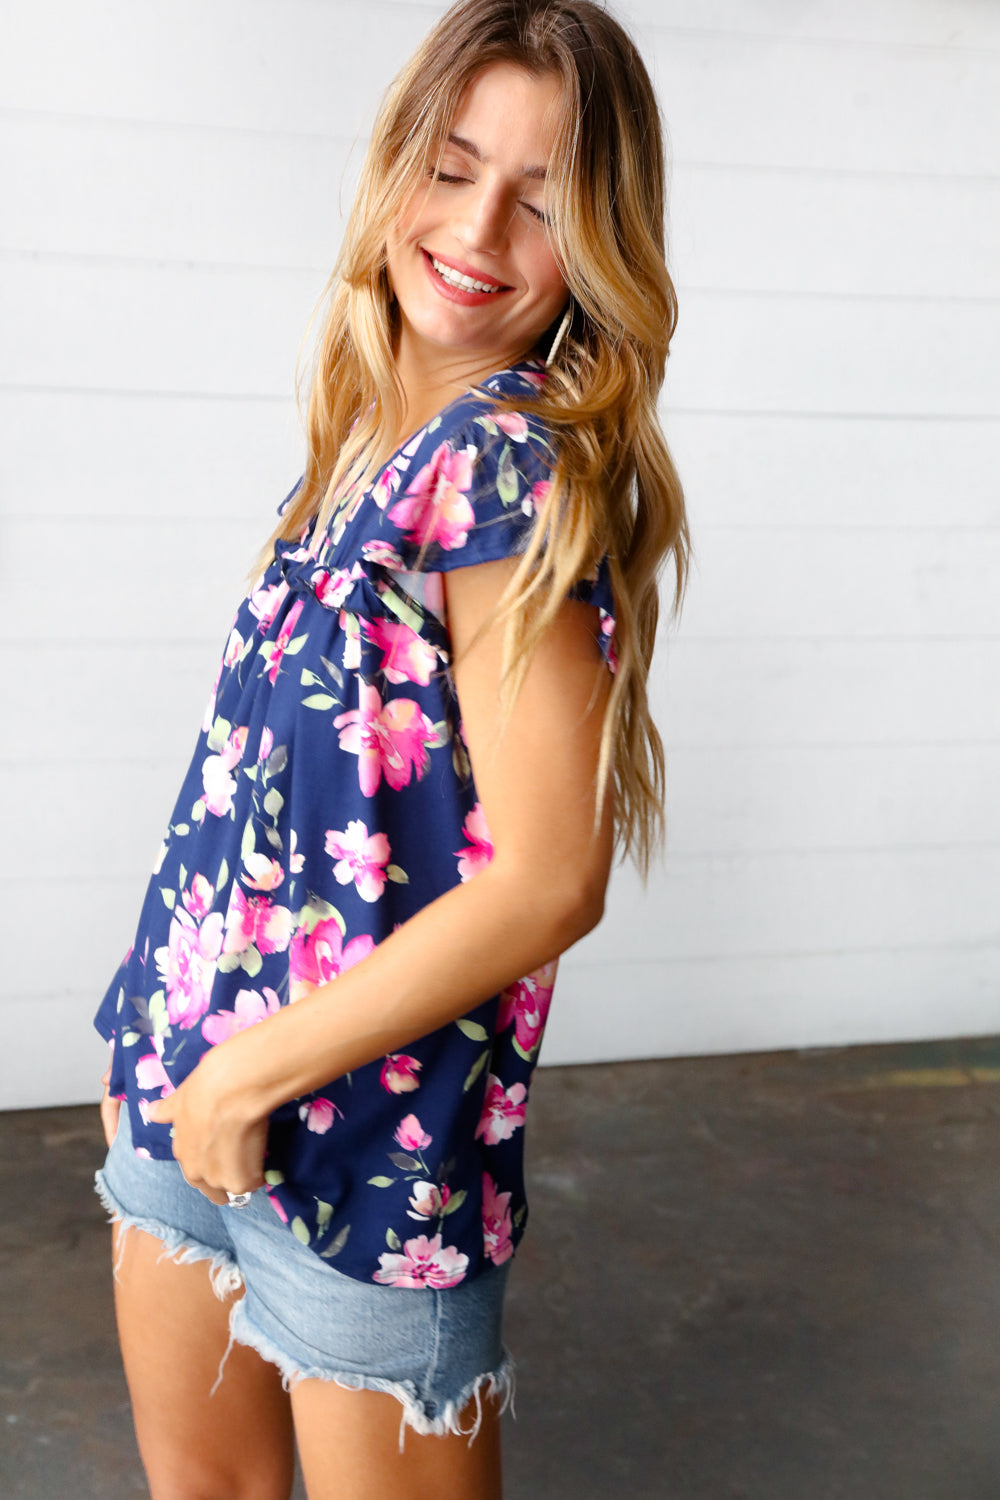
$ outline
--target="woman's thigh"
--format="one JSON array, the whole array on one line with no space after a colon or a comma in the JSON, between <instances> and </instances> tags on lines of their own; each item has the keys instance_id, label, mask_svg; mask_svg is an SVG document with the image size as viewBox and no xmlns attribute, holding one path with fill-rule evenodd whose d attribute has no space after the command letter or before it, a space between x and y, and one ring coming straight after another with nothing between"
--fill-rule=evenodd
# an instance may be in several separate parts
<instances>
[{"instance_id":1,"label":"woman's thigh","mask_svg":"<svg viewBox=\"0 0 1000 1500\"><path fill-rule=\"evenodd\" d=\"M164 1256L162 1243L152 1235L115 1224L115 1305L123 1361L131 1398L137 1437L153 1500L288 1500L293 1476L293 1441L290 1405L278 1371L247 1346L229 1345L228 1314L239 1293L230 1293L221 1301L213 1289L207 1260L180 1263ZM224 1379L217 1379L224 1360Z\"/></svg>"},{"instance_id":2,"label":"woman's thigh","mask_svg":"<svg viewBox=\"0 0 1000 1500\"><path fill-rule=\"evenodd\" d=\"M175 1162L138 1158L133 1150L127 1113L122 1109L115 1138L98 1179L98 1191L113 1220L114 1295L120 1342L141 1455L155 1500L287 1500L294 1470L290 1404L278 1371L255 1351L230 1341L230 1312L242 1299L242 1278L227 1225L232 1210L221 1210L186 1183Z\"/></svg>"},{"instance_id":3,"label":"woman's thigh","mask_svg":"<svg viewBox=\"0 0 1000 1500\"><path fill-rule=\"evenodd\" d=\"M404 1451L399 1448L400 1408L397 1399L386 1393L367 1389L349 1390L324 1380L303 1380L292 1387L292 1405L300 1458L310 1500L434 1500L501 1500L500 1402L491 1396L474 1397L463 1410L461 1426L468 1432L482 1415L476 1438L450 1433L440 1436L406 1430Z\"/></svg>"}]
</instances>

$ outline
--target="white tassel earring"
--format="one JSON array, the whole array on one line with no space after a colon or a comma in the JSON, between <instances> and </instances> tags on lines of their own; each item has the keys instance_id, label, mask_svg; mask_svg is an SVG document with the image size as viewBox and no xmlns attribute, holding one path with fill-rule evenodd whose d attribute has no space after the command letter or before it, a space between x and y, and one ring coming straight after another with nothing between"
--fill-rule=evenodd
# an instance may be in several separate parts
<instances>
[{"instance_id":1,"label":"white tassel earring","mask_svg":"<svg viewBox=\"0 0 1000 1500\"><path fill-rule=\"evenodd\" d=\"M574 304L571 297L562 320L556 333L545 360L546 367L550 366L554 361L560 345L571 324L574 310Z\"/></svg>"}]
</instances>

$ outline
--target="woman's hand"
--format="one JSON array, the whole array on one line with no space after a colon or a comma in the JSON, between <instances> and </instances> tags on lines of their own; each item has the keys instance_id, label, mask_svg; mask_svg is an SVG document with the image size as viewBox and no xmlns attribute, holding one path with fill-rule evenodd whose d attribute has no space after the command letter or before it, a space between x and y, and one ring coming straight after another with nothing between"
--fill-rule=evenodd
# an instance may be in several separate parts
<instances>
[{"instance_id":1,"label":"woman's hand","mask_svg":"<svg viewBox=\"0 0 1000 1500\"><path fill-rule=\"evenodd\" d=\"M227 1193L251 1192L262 1185L268 1123L267 1115L255 1115L248 1109L232 1063L232 1049L224 1042L210 1050L174 1092L150 1105L148 1115L153 1122L173 1124L173 1153L187 1181L217 1205L227 1203Z\"/></svg>"},{"instance_id":2,"label":"woman's hand","mask_svg":"<svg viewBox=\"0 0 1000 1500\"><path fill-rule=\"evenodd\" d=\"M113 1141L117 1130L119 1114L121 1106L121 1100L110 1095L109 1090L111 1067L111 1060L103 1075L101 1081L103 1092L100 1104L100 1117L107 1144L109 1149Z\"/></svg>"}]
</instances>

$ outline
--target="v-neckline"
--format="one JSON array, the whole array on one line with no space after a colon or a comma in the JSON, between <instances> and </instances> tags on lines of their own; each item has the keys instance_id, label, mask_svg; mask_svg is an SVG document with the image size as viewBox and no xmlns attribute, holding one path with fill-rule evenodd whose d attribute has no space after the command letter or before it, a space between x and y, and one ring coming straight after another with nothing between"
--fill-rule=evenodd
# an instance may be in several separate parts
<instances>
[{"instance_id":1,"label":"v-neckline","mask_svg":"<svg viewBox=\"0 0 1000 1500\"><path fill-rule=\"evenodd\" d=\"M403 453L407 447L418 439L435 420L441 418L454 406L465 399L476 389L470 385L435 412L427 421L410 431L378 468L363 492L366 497L382 478L385 473ZM513 364L499 368L477 384L482 387L502 376L520 371L526 367L543 364L536 356L527 356Z\"/></svg>"}]
</instances>

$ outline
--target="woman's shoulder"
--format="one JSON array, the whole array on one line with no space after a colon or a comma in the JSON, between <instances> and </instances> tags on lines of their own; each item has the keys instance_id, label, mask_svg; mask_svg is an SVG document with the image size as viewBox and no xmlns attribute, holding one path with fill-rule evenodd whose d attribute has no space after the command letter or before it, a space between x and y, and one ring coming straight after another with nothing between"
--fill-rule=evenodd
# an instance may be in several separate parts
<instances>
[{"instance_id":1,"label":"woman's shoulder","mask_svg":"<svg viewBox=\"0 0 1000 1500\"><path fill-rule=\"evenodd\" d=\"M517 396L534 397L545 379L544 364L533 358L502 370L448 404L430 423L401 448L380 473L372 488L381 540L390 540L405 566L431 571L504 556L521 550L538 511L547 494L557 458L549 425L535 413L516 410ZM503 401L506 409L497 410L496 397Z\"/></svg>"},{"instance_id":2,"label":"woman's shoulder","mask_svg":"<svg viewBox=\"0 0 1000 1500\"><path fill-rule=\"evenodd\" d=\"M505 444L526 445L541 457L548 456L548 466L553 467L555 456L552 432L546 421L535 412L496 411L496 402L515 403L521 396L529 406L544 385L546 371L542 361L532 356L497 372L452 400L417 434L401 450L399 457L424 458L445 443L457 448L473 449L479 458L496 449L502 450Z\"/></svg>"}]
</instances>

